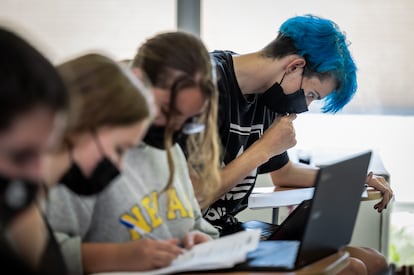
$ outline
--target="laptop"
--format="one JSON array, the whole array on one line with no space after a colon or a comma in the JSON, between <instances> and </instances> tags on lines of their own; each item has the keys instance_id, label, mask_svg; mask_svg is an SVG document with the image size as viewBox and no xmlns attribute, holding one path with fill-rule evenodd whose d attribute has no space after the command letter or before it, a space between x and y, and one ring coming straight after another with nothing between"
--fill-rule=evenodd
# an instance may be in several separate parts
<instances>
[{"instance_id":1,"label":"laptop","mask_svg":"<svg viewBox=\"0 0 414 275\"><path fill-rule=\"evenodd\" d=\"M266 240L261 240L257 249L249 253L246 261L235 266L233 270L244 271L288 271L295 270L335 253L347 245L351 239L360 204L362 193L367 175L367 171L372 152L366 151L325 166L318 171L313 199L302 202L279 227L283 230L277 230ZM295 226L294 230L298 230L294 237L288 236L290 226ZM304 222L303 230L297 228L297 222Z\"/></svg>"},{"instance_id":2,"label":"laptop","mask_svg":"<svg viewBox=\"0 0 414 275\"><path fill-rule=\"evenodd\" d=\"M309 207L312 200L305 200L298 205L294 209L284 220L281 224L274 224L262 221L256 220L250 220L241 224L242 230L248 230L261 229L260 240L296 240L300 241L303 235L304 229L306 226L307 219L309 212Z\"/></svg>"}]
</instances>

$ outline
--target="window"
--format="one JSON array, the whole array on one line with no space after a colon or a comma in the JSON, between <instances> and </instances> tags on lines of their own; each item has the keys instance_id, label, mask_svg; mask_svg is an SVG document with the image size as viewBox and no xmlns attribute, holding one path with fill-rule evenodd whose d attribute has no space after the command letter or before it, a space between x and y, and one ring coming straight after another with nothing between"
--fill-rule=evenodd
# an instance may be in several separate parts
<instances>
[{"instance_id":1,"label":"window","mask_svg":"<svg viewBox=\"0 0 414 275\"><path fill-rule=\"evenodd\" d=\"M414 33L410 30L414 23L414 18L411 11L414 10L414 2L410 0L393 1L389 0L365 1L356 0L342 1L319 0L315 1L298 0L293 2L266 0L251 1L247 0L210 0L202 2L202 14L201 35L210 50L219 49L232 50L241 53L246 53L259 50L275 37L281 23L292 16L310 13L331 19L337 23L346 34L351 43L350 49L357 63L359 89L351 103L344 108L343 113L356 113L414 115L414 83L411 79L414 75L414 67L411 62L414 58L414 52L412 48L414 41Z\"/></svg>"}]
</instances>

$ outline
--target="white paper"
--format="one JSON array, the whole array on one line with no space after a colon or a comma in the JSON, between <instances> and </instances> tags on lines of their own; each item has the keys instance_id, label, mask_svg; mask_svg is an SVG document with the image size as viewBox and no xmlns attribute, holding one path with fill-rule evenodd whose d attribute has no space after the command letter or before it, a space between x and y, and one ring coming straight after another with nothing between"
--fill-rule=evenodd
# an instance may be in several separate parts
<instances>
[{"instance_id":1,"label":"white paper","mask_svg":"<svg viewBox=\"0 0 414 275\"><path fill-rule=\"evenodd\" d=\"M211 270L225 268L231 268L236 264L246 261L247 253L257 248L260 237L260 229L256 230L249 230L240 232L194 246L192 249L187 251L174 260L171 265L167 267L149 271L137 272L117 272L95 273L95 275L146 275L169 274L186 271Z\"/></svg>"}]
</instances>

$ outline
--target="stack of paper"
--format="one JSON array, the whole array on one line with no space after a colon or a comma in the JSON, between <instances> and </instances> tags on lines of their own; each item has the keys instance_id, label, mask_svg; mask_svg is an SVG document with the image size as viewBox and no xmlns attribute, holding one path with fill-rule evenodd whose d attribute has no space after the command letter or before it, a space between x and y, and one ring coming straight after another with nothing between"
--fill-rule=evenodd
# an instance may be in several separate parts
<instances>
[{"instance_id":1,"label":"stack of paper","mask_svg":"<svg viewBox=\"0 0 414 275\"><path fill-rule=\"evenodd\" d=\"M247 257L248 252L255 250L257 248L260 237L260 230L250 230L240 232L217 239L194 246L192 249L187 251L172 262L170 266L149 271L137 272L119 272L97 273L94 275L145 275L170 274L187 271L210 270L226 268L230 268L237 264L245 261Z\"/></svg>"}]
</instances>

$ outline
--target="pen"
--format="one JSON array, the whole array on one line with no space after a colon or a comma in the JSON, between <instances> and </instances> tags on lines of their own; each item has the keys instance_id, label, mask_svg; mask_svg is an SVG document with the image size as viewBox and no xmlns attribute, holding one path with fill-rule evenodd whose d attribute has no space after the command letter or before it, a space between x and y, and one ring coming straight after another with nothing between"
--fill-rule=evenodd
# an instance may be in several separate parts
<instances>
[{"instance_id":1,"label":"pen","mask_svg":"<svg viewBox=\"0 0 414 275\"><path fill-rule=\"evenodd\" d=\"M120 223L128 228L133 230L140 234L143 238L150 238L154 240L160 240L159 238L150 233L149 233L138 227L132 223L122 218L120 218L119 221Z\"/></svg>"}]
</instances>

